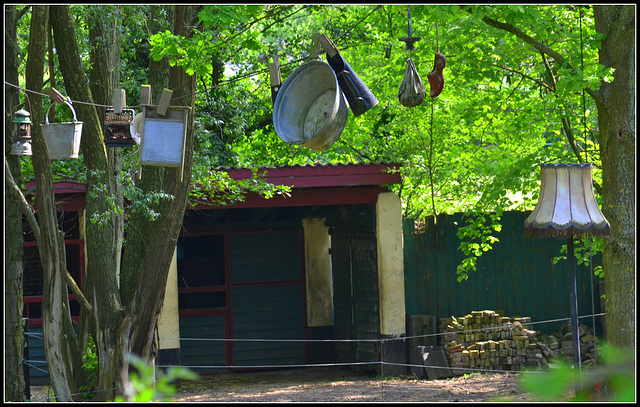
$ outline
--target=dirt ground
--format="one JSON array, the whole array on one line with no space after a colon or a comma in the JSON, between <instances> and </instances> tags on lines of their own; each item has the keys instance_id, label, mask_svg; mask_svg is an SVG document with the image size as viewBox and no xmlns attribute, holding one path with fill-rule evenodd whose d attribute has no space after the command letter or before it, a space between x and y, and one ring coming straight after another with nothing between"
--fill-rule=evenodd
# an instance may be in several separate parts
<instances>
[{"instance_id":1,"label":"dirt ground","mask_svg":"<svg viewBox=\"0 0 640 407\"><path fill-rule=\"evenodd\" d=\"M317 402L488 402L496 401L517 402L528 402L535 401L534 397L522 391L518 385L518 373L477 373L445 379L424 379L393 377L382 380L378 374L357 372L344 368L331 368L319 367L251 372L227 373L201 376L198 381L183 381L173 401L182 402L302 402L310 403ZM47 387L39 386L31 386L32 402L53 401L47 398Z\"/></svg>"},{"instance_id":2,"label":"dirt ground","mask_svg":"<svg viewBox=\"0 0 640 407\"><path fill-rule=\"evenodd\" d=\"M198 382L184 382L173 400L183 402L483 402L498 401L525 402L534 400L531 396L521 391L518 384L518 375L514 373L478 373L446 379L433 380L395 377L383 379L373 374L360 373L340 368L305 368L263 372L228 373L201 377Z\"/></svg>"}]
</instances>

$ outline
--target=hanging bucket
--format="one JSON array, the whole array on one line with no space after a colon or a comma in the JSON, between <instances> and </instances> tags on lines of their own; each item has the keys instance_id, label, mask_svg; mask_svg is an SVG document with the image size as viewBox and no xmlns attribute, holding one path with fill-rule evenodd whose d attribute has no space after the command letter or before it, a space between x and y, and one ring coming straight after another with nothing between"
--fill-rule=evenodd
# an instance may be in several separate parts
<instances>
[{"instance_id":1,"label":"hanging bucket","mask_svg":"<svg viewBox=\"0 0 640 407\"><path fill-rule=\"evenodd\" d=\"M274 105L273 116L273 121L276 132L281 139L290 144L300 145L316 151L323 151L330 147L340 136L347 122L349 108L337 80L335 73L329 65L320 61L309 61L300 66L291 74L287 78L278 92Z\"/></svg>"},{"instance_id":2,"label":"hanging bucket","mask_svg":"<svg viewBox=\"0 0 640 407\"><path fill-rule=\"evenodd\" d=\"M41 125L42 132L47 146L49 159L77 159L79 154L80 144L83 122L77 121L76 113L70 102L65 101L65 104L69 106L73 114L73 122L53 123L49 124L48 119L49 110L55 104L51 104L45 116L45 123Z\"/></svg>"}]
</instances>

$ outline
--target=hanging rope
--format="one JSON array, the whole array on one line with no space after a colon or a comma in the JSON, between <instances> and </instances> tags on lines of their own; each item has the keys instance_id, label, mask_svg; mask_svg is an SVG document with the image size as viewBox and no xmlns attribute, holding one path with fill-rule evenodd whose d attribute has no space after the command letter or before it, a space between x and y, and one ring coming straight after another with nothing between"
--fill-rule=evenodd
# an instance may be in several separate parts
<instances>
[{"instance_id":1,"label":"hanging rope","mask_svg":"<svg viewBox=\"0 0 640 407\"><path fill-rule=\"evenodd\" d=\"M583 87L582 92L582 101L583 113L584 139L585 143L584 147L585 151L585 162L589 163L588 150L588 132L586 118L586 106L585 91ZM595 313L594 306L593 277L594 274L593 269L593 260L592 253L593 239L591 235L589 235L589 266L591 286L592 315ZM580 40L581 68L583 77L584 75L583 37L582 20L583 15L582 6L579 6L579 18ZM592 317L592 325L594 334L595 336L596 328L595 317ZM596 342L594 339L594 349L597 353Z\"/></svg>"}]
</instances>

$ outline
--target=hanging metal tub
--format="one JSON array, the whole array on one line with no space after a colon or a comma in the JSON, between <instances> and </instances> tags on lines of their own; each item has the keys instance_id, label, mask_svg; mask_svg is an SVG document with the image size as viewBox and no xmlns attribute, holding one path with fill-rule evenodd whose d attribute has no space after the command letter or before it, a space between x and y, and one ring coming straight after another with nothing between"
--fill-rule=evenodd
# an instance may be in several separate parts
<instances>
[{"instance_id":1,"label":"hanging metal tub","mask_svg":"<svg viewBox=\"0 0 640 407\"><path fill-rule=\"evenodd\" d=\"M340 136L347 122L349 108L346 100L340 88L334 71L328 64L320 61L309 61L300 66L291 74L287 78L278 92L274 105L273 120L276 132L281 139L289 144L300 145L316 151L323 151L330 147Z\"/></svg>"},{"instance_id":2,"label":"hanging metal tub","mask_svg":"<svg viewBox=\"0 0 640 407\"><path fill-rule=\"evenodd\" d=\"M54 103L50 105L45 116L45 123L41 127L47 147L49 159L77 159L79 152L83 122L77 121L75 110L70 102L65 101L65 104L69 106L73 114L73 122L53 123L49 124L48 119L49 111Z\"/></svg>"}]
</instances>

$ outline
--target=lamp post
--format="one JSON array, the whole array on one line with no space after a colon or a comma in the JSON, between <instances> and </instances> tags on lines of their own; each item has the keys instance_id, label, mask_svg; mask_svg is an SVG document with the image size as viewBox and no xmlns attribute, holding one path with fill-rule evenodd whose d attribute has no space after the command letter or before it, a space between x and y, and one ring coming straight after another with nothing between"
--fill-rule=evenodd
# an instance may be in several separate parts
<instances>
[{"instance_id":1,"label":"lamp post","mask_svg":"<svg viewBox=\"0 0 640 407\"><path fill-rule=\"evenodd\" d=\"M610 236L611 232L609 223L599 209L592 187L592 163L583 164L541 164L541 186L540 197L534 210L524 222L524 233L526 237L567 237L567 255L570 284L570 311L575 369L579 369L581 365L578 325L577 295L573 238L584 234L601 237Z\"/></svg>"},{"instance_id":2,"label":"lamp post","mask_svg":"<svg viewBox=\"0 0 640 407\"><path fill-rule=\"evenodd\" d=\"M31 124L30 113L23 109L22 109L15 112L13 122L15 125L14 132L16 140L12 145L10 153L13 155L24 156L32 156L32 150L30 142L31 138Z\"/></svg>"}]
</instances>

